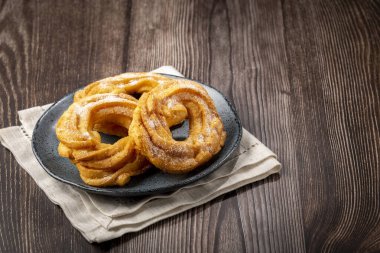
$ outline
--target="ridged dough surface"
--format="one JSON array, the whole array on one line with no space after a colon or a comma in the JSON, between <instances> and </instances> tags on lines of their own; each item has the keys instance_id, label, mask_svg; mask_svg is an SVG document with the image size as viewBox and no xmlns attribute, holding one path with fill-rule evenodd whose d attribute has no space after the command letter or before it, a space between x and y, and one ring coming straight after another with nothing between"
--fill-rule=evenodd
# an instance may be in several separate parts
<instances>
[{"instance_id":1,"label":"ridged dough surface","mask_svg":"<svg viewBox=\"0 0 380 253\"><path fill-rule=\"evenodd\" d=\"M184 173L192 170L210 160L212 156L219 152L224 144L226 136L222 122L216 110L215 105L205 89L200 85L192 81L186 80L182 80L177 82L162 85L142 95L134 112L133 118L130 128L130 136L133 137L137 148L148 160L158 168L169 173ZM183 141L178 141L173 139L170 129L169 120L170 116L173 111L181 111L185 108L187 110L190 128L188 138Z\"/></svg>"}]
</instances>

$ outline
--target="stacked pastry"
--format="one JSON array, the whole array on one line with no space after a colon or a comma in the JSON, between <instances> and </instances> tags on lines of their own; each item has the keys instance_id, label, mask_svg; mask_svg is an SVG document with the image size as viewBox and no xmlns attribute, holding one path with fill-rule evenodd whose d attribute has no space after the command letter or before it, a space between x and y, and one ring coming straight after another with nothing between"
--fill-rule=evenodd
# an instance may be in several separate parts
<instances>
[{"instance_id":1,"label":"stacked pastry","mask_svg":"<svg viewBox=\"0 0 380 253\"><path fill-rule=\"evenodd\" d=\"M149 73L125 73L120 75L100 80L90 84L83 89L75 93L73 102L60 118L56 126L56 133L59 141L58 152L60 156L68 158L75 164L79 171L82 179L88 185L102 187L117 185L122 186L129 182L131 176L140 174L147 170L151 165L168 173L187 173L208 161L219 152L224 144L226 136L223 125L212 100L205 89L198 83L183 79L174 79L157 74ZM189 120L189 135L184 141L178 141L173 139L170 128L183 122L185 118ZM102 143L100 133L104 133L122 137L113 144ZM142 95L139 99L131 96L136 94Z\"/></svg>"}]
</instances>

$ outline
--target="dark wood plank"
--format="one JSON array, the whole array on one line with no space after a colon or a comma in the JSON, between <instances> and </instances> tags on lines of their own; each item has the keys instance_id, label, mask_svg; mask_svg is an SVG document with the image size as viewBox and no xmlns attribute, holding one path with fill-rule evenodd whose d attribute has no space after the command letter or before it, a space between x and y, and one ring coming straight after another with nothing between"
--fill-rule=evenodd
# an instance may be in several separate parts
<instances>
[{"instance_id":1,"label":"dark wood plank","mask_svg":"<svg viewBox=\"0 0 380 253\"><path fill-rule=\"evenodd\" d=\"M379 250L380 194L379 153L380 149L379 121L380 57L379 47L380 31L379 1L319 1L299 2L293 1L284 4L285 38L288 43L287 54L289 61L289 76L292 84L293 112L297 116L294 123L297 145L297 158L303 168L298 171L302 201L306 246L307 251L316 252L322 251L341 252L374 252Z\"/></svg>"},{"instance_id":2,"label":"dark wood plank","mask_svg":"<svg viewBox=\"0 0 380 253\"><path fill-rule=\"evenodd\" d=\"M1 118L0 127L17 125L17 110L34 106L53 102L69 92L95 79L122 72L125 67L123 52L125 40L129 33L126 23L130 3L126 1L115 1L108 3L101 1L28 1L7 1L2 3L0 15L0 70ZM17 164L11 154L2 147L0 151L1 167L0 178L1 192L0 196L1 208L0 252L94 252L100 249L87 243L66 219L61 209L52 204L34 182Z\"/></svg>"},{"instance_id":3,"label":"dark wood plank","mask_svg":"<svg viewBox=\"0 0 380 253\"><path fill-rule=\"evenodd\" d=\"M277 153L284 167L280 177L273 177L265 180L261 183L248 186L239 191L238 200L246 238L248 242L253 240L254 244L248 244L248 252L256 251L263 252L298 252L304 250L303 230L301 208L299 198L298 182L295 180L299 166L293 156L295 148L291 130L293 117L291 113L290 98L287 92L290 86L286 70L287 60L285 54L285 47L281 3L277 1L258 1L248 2L241 1L229 4L230 20L232 46L231 51L231 67L233 75L232 88L233 99L242 118L245 127Z\"/></svg>"},{"instance_id":4,"label":"dark wood plank","mask_svg":"<svg viewBox=\"0 0 380 253\"><path fill-rule=\"evenodd\" d=\"M261 120L254 118L255 113L270 107L271 111L262 114L262 120L270 120L277 121L275 117L283 113L290 115L289 95L282 95L278 105L271 105L272 101L265 98L268 94L274 97L277 89L285 89L289 84L281 69L275 70L279 64L284 70L287 60L280 61L285 54L283 36L277 30L282 28L281 5L275 1L241 2L228 5L223 1L181 3L168 6L153 5L152 10L143 8L148 2L140 1L132 8L132 20L141 20L145 17L150 16L140 23L133 23L129 44L130 50L128 65L135 71L142 69L150 69L170 62L188 76L214 85L235 102L245 126L254 132L253 124ZM275 187L255 184L239 191L238 197L233 193L228 201L200 209L199 214L212 212L211 220L202 221L207 230L194 230L189 226L185 226L180 230L182 234L170 234L177 241L185 241L185 237L194 238L189 245L199 245L197 238L206 238L206 244L199 248L200 251L250 252L254 250L267 251L282 251L295 252L304 249L301 212L298 196L297 180L291 179L297 177L296 168L285 165L291 169L283 173L279 184ZM290 122L284 121L273 126L272 132L281 132L283 128L291 129ZM267 41L256 37L264 33L273 38L273 45L266 45ZM280 139L274 139L275 143L289 143L289 136L277 135ZM151 231L158 235L167 234L167 227L163 226ZM141 41L153 41L149 48L140 51ZM258 126L255 133L259 136L265 131L264 126ZM272 73L264 71L259 73L255 68L274 69ZM177 10L169 13L161 12L160 7ZM278 155L292 156L291 148ZM266 181L266 185L272 184L276 180L272 178ZM209 22L201 22L201 17L209 17ZM261 22L274 24L273 25L260 27ZM265 59L266 54L273 56L276 60ZM278 192L282 192L287 198L278 198ZM154 33L143 27L155 27ZM184 217L178 227L188 222ZM187 249L179 247L170 249L176 251ZM252 78L255 74L261 76L259 80ZM251 100L256 100L256 104L251 105ZM261 91L265 86L270 89ZM284 108L285 112L277 111ZM186 217L187 213L179 216ZM178 26L182 29L177 32ZM268 139L273 134L269 133ZM228 231L226 235L223 231Z\"/></svg>"},{"instance_id":5,"label":"dark wood plank","mask_svg":"<svg viewBox=\"0 0 380 253\"><path fill-rule=\"evenodd\" d=\"M17 124L17 110L54 101L70 91L93 80L125 71L144 71L164 65L173 65L187 76L212 84L234 101L245 127L253 133L276 153L283 165L281 176L275 176L230 193L202 206L153 225L148 228L99 245L89 245L69 223L60 209L52 204L6 150L1 147L0 196L0 252L49 252L53 251L88 252L106 251L119 252L129 251L186 252L317 252L325 251L357 252L375 252L380 250L380 169L380 104L380 45L380 3L375 1L281 1L277 0L227 1L55 1L30 1L3 1L0 5L0 128Z\"/></svg>"}]
</instances>

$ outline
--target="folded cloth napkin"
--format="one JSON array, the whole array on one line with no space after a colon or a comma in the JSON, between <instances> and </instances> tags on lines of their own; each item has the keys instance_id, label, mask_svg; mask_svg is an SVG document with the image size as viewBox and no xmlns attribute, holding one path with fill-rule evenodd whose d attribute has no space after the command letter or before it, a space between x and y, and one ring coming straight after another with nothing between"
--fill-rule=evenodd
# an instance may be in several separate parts
<instances>
[{"instance_id":1,"label":"folded cloth napkin","mask_svg":"<svg viewBox=\"0 0 380 253\"><path fill-rule=\"evenodd\" d=\"M60 206L71 223L90 242L101 242L119 237L126 233L140 230L154 223L205 203L223 194L266 177L280 171L280 164L276 159L276 155L272 152L247 131L244 128L238 154L231 158L220 168L205 178L184 187L170 194L155 195L143 198L114 198L88 193L56 180L48 175L33 155L31 144L31 138L34 127L37 121L42 114L51 104L43 106L39 106L24 110L18 112L22 125L0 129L0 142L11 151L20 165L34 180L52 202ZM153 72L183 76L176 70L170 66L163 66Z\"/></svg>"}]
</instances>

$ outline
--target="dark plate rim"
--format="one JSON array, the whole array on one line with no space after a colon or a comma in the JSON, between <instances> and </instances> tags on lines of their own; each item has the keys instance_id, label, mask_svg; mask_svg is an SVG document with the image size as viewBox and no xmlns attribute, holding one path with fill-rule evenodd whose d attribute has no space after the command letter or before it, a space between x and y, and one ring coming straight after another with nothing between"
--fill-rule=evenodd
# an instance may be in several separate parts
<instances>
[{"instance_id":1,"label":"dark plate rim","mask_svg":"<svg viewBox=\"0 0 380 253\"><path fill-rule=\"evenodd\" d=\"M235 116L236 120L235 121L238 127L238 135L236 140L229 152L217 163L214 170L203 170L195 175L189 178L182 181L181 185L177 185L166 187L151 189L143 192L136 190L132 190L122 187L118 188L96 187L91 186L87 185L81 185L76 183L69 180L64 179L58 176L52 172L45 166L38 154L38 152L36 149L36 132L39 126L41 121L49 112L55 105L71 95L76 91L84 87L74 90L73 92L67 94L57 101L50 106L40 117L37 122L33 130L32 139L32 150L34 155L39 163L46 172L51 176L57 180L75 187L84 191L103 195L123 197L122 196L128 197L143 196L151 195L157 192L159 193L170 192L177 190L189 184L199 180L210 174L220 168L234 152L238 146L241 140L242 136L242 127L241 122L235 107L224 94L217 89L213 87L208 84L203 83L196 80L179 76L161 73L156 73L158 74L174 78L175 79L184 79L194 81L202 85L204 85L214 90L220 94L227 103L230 108Z\"/></svg>"}]
</instances>

